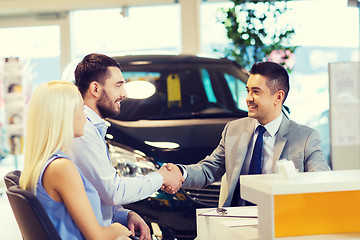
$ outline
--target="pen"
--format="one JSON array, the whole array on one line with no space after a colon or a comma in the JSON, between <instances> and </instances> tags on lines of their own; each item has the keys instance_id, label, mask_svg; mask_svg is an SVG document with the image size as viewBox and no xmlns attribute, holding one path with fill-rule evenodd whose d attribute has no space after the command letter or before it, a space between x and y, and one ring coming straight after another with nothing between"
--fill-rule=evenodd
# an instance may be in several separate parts
<instances>
[{"instance_id":1,"label":"pen","mask_svg":"<svg viewBox=\"0 0 360 240\"><path fill-rule=\"evenodd\" d=\"M131 235L128 237L132 240L140 240L136 237Z\"/></svg>"}]
</instances>

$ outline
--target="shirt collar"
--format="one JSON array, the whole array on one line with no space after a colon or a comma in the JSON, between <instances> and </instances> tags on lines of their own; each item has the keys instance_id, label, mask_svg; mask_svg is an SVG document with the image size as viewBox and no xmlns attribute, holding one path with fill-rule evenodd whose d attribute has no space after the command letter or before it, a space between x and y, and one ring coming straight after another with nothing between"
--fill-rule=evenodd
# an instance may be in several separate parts
<instances>
[{"instance_id":1,"label":"shirt collar","mask_svg":"<svg viewBox=\"0 0 360 240\"><path fill-rule=\"evenodd\" d=\"M84 111L87 117L94 125L102 123L105 123L105 121L94 111L86 105L84 105Z\"/></svg>"},{"instance_id":2,"label":"shirt collar","mask_svg":"<svg viewBox=\"0 0 360 240\"><path fill-rule=\"evenodd\" d=\"M87 116L87 117L92 124L96 127L100 134L103 139L104 139L108 128L104 120L90 108L89 107L85 105L84 107L84 111Z\"/></svg>"},{"instance_id":3,"label":"shirt collar","mask_svg":"<svg viewBox=\"0 0 360 240\"><path fill-rule=\"evenodd\" d=\"M264 126L266 130L272 138L278 131L283 118L283 113L281 113L277 118L270 122L265 125ZM254 131L256 131L257 127L260 125L261 125L259 121L257 119Z\"/></svg>"}]
</instances>

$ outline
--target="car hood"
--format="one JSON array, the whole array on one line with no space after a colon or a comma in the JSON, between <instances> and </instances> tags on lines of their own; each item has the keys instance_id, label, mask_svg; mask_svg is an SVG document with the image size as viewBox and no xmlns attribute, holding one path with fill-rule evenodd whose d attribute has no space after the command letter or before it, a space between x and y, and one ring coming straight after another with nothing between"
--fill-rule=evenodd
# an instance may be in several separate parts
<instances>
[{"instance_id":1,"label":"car hood","mask_svg":"<svg viewBox=\"0 0 360 240\"><path fill-rule=\"evenodd\" d=\"M112 119L106 119L110 124L107 137L110 142L120 144L145 153L148 156L152 157L159 162L169 162L187 164L196 163L214 150L218 144L221 137L221 133L226 123L235 118L213 118L215 119L158 120L121 121ZM150 146L148 142L152 143L167 142L175 143L180 146L176 148L165 148Z\"/></svg>"}]
</instances>

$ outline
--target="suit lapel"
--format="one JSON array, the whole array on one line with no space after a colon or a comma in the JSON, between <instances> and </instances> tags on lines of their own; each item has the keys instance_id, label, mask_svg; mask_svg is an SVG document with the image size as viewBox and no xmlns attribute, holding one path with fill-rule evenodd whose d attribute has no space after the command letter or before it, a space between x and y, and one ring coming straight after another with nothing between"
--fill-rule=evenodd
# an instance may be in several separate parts
<instances>
[{"instance_id":1,"label":"suit lapel","mask_svg":"<svg viewBox=\"0 0 360 240\"><path fill-rule=\"evenodd\" d=\"M252 136L253 130L253 128L248 128L247 131L240 135L240 137L236 153L235 161L234 161L232 178L235 177L235 178L240 175L240 172L246 157L248 149L248 146L250 142Z\"/></svg>"},{"instance_id":2,"label":"suit lapel","mask_svg":"<svg viewBox=\"0 0 360 240\"><path fill-rule=\"evenodd\" d=\"M274 174L276 166L276 161L280 159L282 153L285 145L287 141L287 137L289 130L290 124L290 120L285 116L284 116L282 121L276 138L274 150L273 163L272 171Z\"/></svg>"},{"instance_id":3,"label":"suit lapel","mask_svg":"<svg viewBox=\"0 0 360 240\"><path fill-rule=\"evenodd\" d=\"M237 139L237 140L234 144L236 151L234 155L232 155L236 157L231 162L230 160L231 166L230 164L230 169L227 168L227 174L228 189L227 189L230 194L226 194L227 197L225 205L231 206L230 205L234 190L240 175L241 169L245 160L246 154L247 156L248 146L250 141L253 134L255 124L253 124L253 121L249 121L251 122L247 125L245 129L238 129L238 131L242 131L242 132Z\"/></svg>"}]
</instances>

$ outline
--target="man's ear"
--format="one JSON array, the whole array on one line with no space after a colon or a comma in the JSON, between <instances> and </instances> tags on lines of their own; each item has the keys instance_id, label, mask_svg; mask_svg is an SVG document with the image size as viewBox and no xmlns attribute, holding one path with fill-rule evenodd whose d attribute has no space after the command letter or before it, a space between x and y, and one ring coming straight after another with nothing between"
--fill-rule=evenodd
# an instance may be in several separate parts
<instances>
[{"instance_id":1,"label":"man's ear","mask_svg":"<svg viewBox=\"0 0 360 240\"><path fill-rule=\"evenodd\" d=\"M275 104L280 104L278 103L282 104L284 100L285 94L283 90L279 90L276 95L276 100Z\"/></svg>"},{"instance_id":2,"label":"man's ear","mask_svg":"<svg viewBox=\"0 0 360 240\"><path fill-rule=\"evenodd\" d=\"M101 85L102 84L97 83L99 82L94 81L90 83L89 88L89 93L93 96L97 98L100 96L102 90Z\"/></svg>"}]
</instances>

